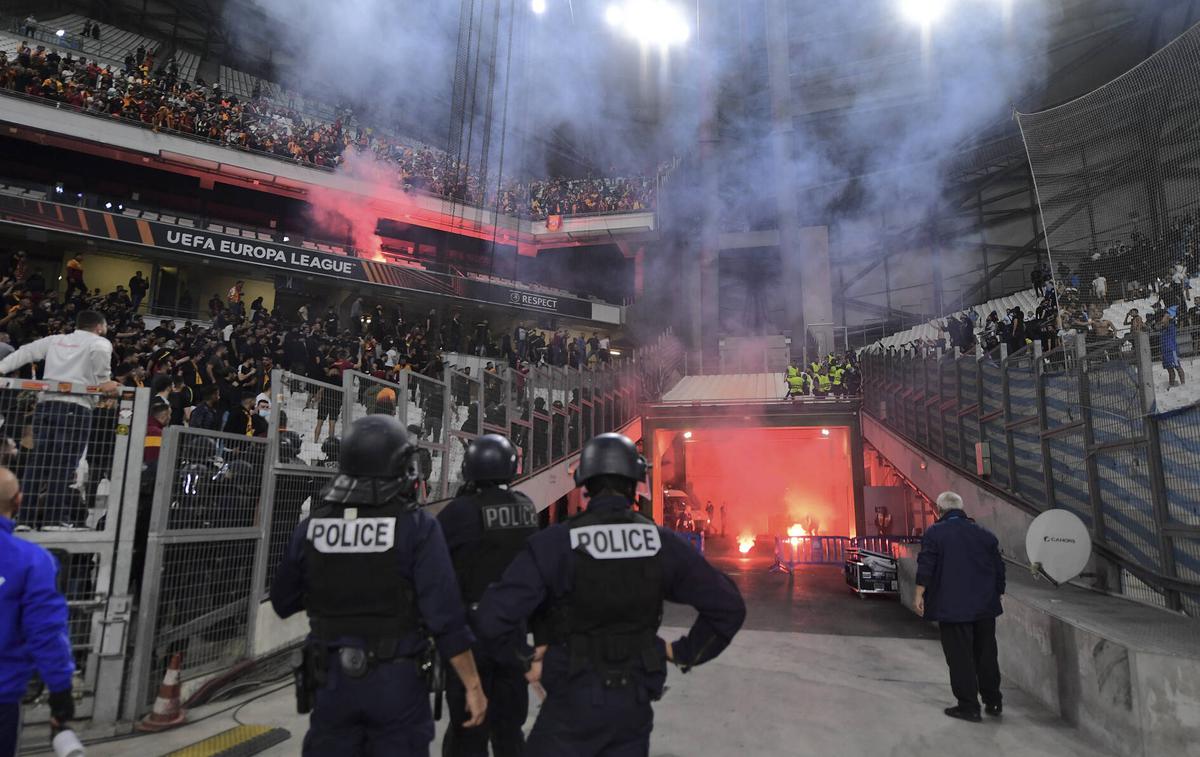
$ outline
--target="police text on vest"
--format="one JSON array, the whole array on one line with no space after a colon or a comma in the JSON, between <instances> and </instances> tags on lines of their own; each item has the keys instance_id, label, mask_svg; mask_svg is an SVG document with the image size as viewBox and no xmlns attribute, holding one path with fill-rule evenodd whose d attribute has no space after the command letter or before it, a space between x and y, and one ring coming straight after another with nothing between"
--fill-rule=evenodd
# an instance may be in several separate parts
<instances>
[{"instance_id":1,"label":"police text on vest","mask_svg":"<svg viewBox=\"0 0 1200 757\"><path fill-rule=\"evenodd\" d=\"M488 530L499 529L506 529L529 528L537 526L537 510L529 504L502 504L483 506L482 511L484 522L484 528Z\"/></svg>"},{"instance_id":2,"label":"police text on vest","mask_svg":"<svg viewBox=\"0 0 1200 757\"><path fill-rule=\"evenodd\" d=\"M629 559L655 556L661 550L661 540L656 526L636 523L585 526L570 529L571 550L582 549L594 559Z\"/></svg>"},{"instance_id":3,"label":"police text on vest","mask_svg":"<svg viewBox=\"0 0 1200 757\"><path fill-rule=\"evenodd\" d=\"M308 539L317 551L328 554L335 553L372 553L385 552L394 546L396 518L381 517L383 518L359 518L352 520L346 520L339 518L314 518L310 520L308 530Z\"/></svg>"}]
</instances>

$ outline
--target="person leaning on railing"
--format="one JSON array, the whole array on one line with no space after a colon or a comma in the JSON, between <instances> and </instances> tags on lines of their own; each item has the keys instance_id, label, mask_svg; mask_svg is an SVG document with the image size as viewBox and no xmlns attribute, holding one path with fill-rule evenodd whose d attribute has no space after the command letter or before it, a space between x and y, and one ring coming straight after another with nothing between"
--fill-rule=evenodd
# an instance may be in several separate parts
<instances>
[{"instance_id":1,"label":"person leaning on railing","mask_svg":"<svg viewBox=\"0 0 1200 757\"><path fill-rule=\"evenodd\" d=\"M48 525L62 522L78 526L83 519L77 495L69 488L85 451L92 428L93 397L63 393L44 398L37 404L33 419L34 448L26 472L29 497L30 525ZM77 315L75 332L48 336L22 346L0 362L0 373L8 374L30 363L44 361L43 379L50 383L68 383L98 388L105 393L114 394L119 387L111 378L112 344L106 337L107 325L105 317L96 311L84 310Z\"/></svg>"}]
</instances>

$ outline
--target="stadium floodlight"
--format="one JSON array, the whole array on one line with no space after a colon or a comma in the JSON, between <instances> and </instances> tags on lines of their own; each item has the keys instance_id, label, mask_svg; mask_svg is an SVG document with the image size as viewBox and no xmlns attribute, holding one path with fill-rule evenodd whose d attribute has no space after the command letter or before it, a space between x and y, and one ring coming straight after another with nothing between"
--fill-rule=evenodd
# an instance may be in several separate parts
<instances>
[{"instance_id":1,"label":"stadium floodlight","mask_svg":"<svg viewBox=\"0 0 1200 757\"><path fill-rule=\"evenodd\" d=\"M543 14L547 8L546 0L531 0L531 8L534 14Z\"/></svg>"},{"instance_id":2,"label":"stadium floodlight","mask_svg":"<svg viewBox=\"0 0 1200 757\"><path fill-rule=\"evenodd\" d=\"M66 33L64 29L58 29L55 33L56 37L60 38L64 37Z\"/></svg>"},{"instance_id":3,"label":"stadium floodlight","mask_svg":"<svg viewBox=\"0 0 1200 757\"><path fill-rule=\"evenodd\" d=\"M690 29L683 11L677 4L666 0L624 0L623 2L611 4L606 10L605 17L609 24L644 45L656 45L664 48L684 43L690 35Z\"/></svg>"},{"instance_id":4,"label":"stadium floodlight","mask_svg":"<svg viewBox=\"0 0 1200 757\"><path fill-rule=\"evenodd\" d=\"M946 11L950 0L900 0L900 11L909 21L925 26L929 26L940 18Z\"/></svg>"}]
</instances>

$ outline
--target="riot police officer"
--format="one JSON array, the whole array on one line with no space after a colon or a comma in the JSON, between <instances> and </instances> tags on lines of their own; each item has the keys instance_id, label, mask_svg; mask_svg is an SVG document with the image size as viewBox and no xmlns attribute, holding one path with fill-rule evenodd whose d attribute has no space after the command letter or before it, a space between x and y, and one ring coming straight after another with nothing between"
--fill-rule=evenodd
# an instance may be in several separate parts
<instances>
[{"instance_id":1,"label":"riot police officer","mask_svg":"<svg viewBox=\"0 0 1200 757\"><path fill-rule=\"evenodd\" d=\"M538 511L529 497L506 486L516 477L518 456L515 446L504 436L489 434L480 437L469 445L462 464L464 486L438 517L453 561L464 603L470 608L478 603L488 585L500 579L501 574L538 528ZM528 711L528 687L521 658L511 650L491 649L477 643L474 651L484 691L490 704L486 726L475 729L466 729L465 691L460 680L452 676L447 679L447 693L451 722L443 743L443 757L487 757L489 738L495 757L516 757L524 752L523 726Z\"/></svg>"},{"instance_id":2,"label":"riot police officer","mask_svg":"<svg viewBox=\"0 0 1200 757\"><path fill-rule=\"evenodd\" d=\"M483 640L506 639L516 646L524 618L533 617L535 648L528 679L541 682L547 695L529 737L526 754L535 757L647 755L653 719L651 703L662 696L668 660L684 672L717 656L730 642L745 618L745 605L735 585L683 539L631 509L638 483L646 477L646 464L631 441L618 434L603 434L586 443L574 478L590 498L586 511L534 535L499 580L486 591L474 616L477 632ZM664 600L690 605L699 613L689 632L669 644L657 636Z\"/></svg>"},{"instance_id":3,"label":"riot police officer","mask_svg":"<svg viewBox=\"0 0 1200 757\"><path fill-rule=\"evenodd\" d=\"M428 636L465 684L469 727L482 723L487 705L470 650L475 638L467 625L445 540L435 520L415 505L419 476L414 446L408 440L404 427L392 416L372 415L357 420L342 440L338 474L311 515L297 525L269 592L275 612L285 618L304 609L309 616L310 632L301 677L313 683L297 688L302 713L311 705L310 727L304 741L304 755L428 755L434 729L426 684L421 675L422 657L429 651Z\"/></svg>"}]
</instances>

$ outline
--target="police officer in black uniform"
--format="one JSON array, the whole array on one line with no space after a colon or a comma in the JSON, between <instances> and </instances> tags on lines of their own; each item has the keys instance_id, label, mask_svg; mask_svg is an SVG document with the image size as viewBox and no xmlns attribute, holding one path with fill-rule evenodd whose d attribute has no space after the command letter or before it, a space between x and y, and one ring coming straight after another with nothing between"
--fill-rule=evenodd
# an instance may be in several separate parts
<instances>
[{"instance_id":1,"label":"police officer in black uniform","mask_svg":"<svg viewBox=\"0 0 1200 757\"><path fill-rule=\"evenodd\" d=\"M618 434L603 434L586 443L575 478L590 498L586 511L532 536L499 581L486 591L473 618L477 632L484 641L505 639L516 647L526 618L533 616L535 649L527 679L541 682L547 694L525 750L530 757L646 757L653 720L651 705L663 692L668 661L685 671L716 657L730 642L745 618L745 606L737 587L683 539L631 509L638 485L646 476L646 464L631 441ZM669 644L657 636L664 600L690 605L700 613L687 634Z\"/></svg>"},{"instance_id":2,"label":"police officer in black uniform","mask_svg":"<svg viewBox=\"0 0 1200 757\"><path fill-rule=\"evenodd\" d=\"M516 477L518 456L515 446L504 436L491 434L478 437L467 449L461 469L466 484L438 516L449 548L464 602L469 608L477 604L488 586L499 577L538 529L538 511L529 497L506 486ZM484 691L490 703L486 726L472 729L462 727L468 716L463 685L455 676L447 677L447 693L451 722L443 743L443 757L487 757L489 738L495 757L516 757L524 753L523 726L528 712L528 690L522 658L506 647L491 650L478 643L474 651Z\"/></svg>"},{"instance_id":3,"label":"police officer in black uniform","mask_svg":"<svg viewBox=\"0 0 1200 757\"><path fill-rule=\"evenodd\" d=\"M429 636L465 684L467 727L482 724L487 706L471 652L474 637L467 624L448 551L438 523L414 504L419 480L415 452L402 425L392 417L372 414L355 422L342 441L338 475L323 494L323 501L296 528L272 584L270 596L275 611L284 618L306 609L311 627L302 677L314 682L297 690L302 712L306 710L305 693L312 693L310 725L302 750L305 755L351 755L428 756L434 728L421 662L429 650Z\"/></svg>"}]
</instances>

